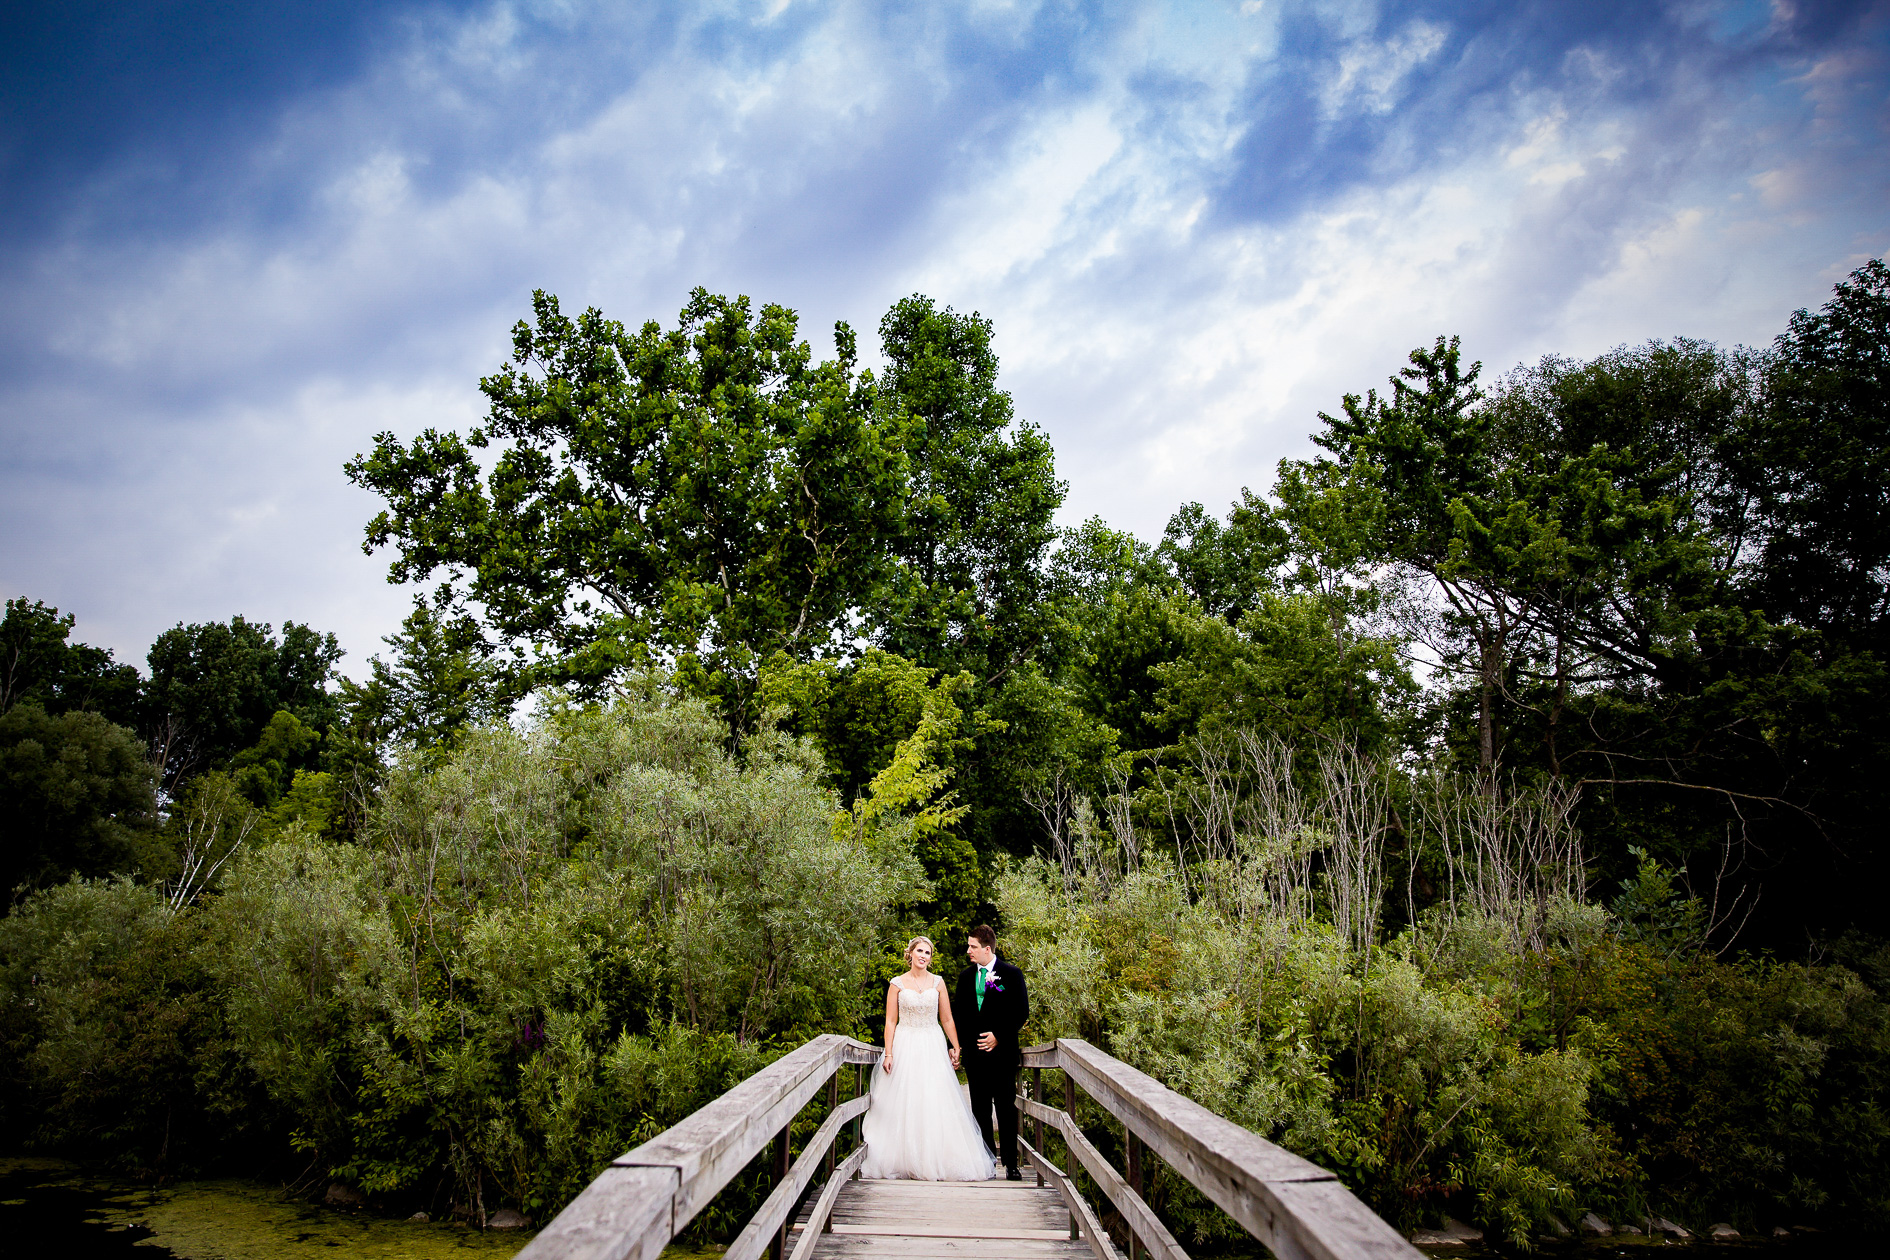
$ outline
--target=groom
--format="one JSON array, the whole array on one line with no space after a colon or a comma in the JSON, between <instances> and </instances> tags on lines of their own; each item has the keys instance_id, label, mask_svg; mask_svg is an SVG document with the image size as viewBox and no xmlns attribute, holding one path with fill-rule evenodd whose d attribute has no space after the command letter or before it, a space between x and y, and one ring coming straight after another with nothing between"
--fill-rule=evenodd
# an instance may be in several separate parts
<instances>
[{"instance_id":1,"label":"groom","mask_svg":"<svg viewBox=\"0 0 1890 1260\"><path fill-rule=\"evenodd\" d=\"M972 1108L985 1145L1000 1152L1009 1181L1021 1180L1017 1155L1016 1078L1020 1062L1018 1035L1029 1015L1028 995L1023 974L1017 967L997 959L994 932L989 925L980 925L970 930L966 953L971 965L962 972L952 993L953 1016L962 1036L969 1044L963 1057ZM995 1106L999 1142L993 1143L992 1111Z\"/></svg>"}]
</instances>

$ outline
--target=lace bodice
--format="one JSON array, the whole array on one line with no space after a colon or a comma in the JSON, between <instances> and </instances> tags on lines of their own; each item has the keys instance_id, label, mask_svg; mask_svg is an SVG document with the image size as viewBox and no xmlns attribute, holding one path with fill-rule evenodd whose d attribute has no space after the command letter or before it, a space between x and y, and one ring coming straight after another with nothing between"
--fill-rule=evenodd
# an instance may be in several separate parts
<instances>
[{"instance_id":1,"label":"lace bodice","mask_svg":"<svg viewBox=\"0 0 1890 1260\"><path fill-rule=\"evenodd\" d=\"M939 990L937 986L924 990L915 990L908 988L902 983L895 983L894 987L899 990L898 1005L900 1027L938 1024L938 998Z\"/></svg>"}]
</instances>

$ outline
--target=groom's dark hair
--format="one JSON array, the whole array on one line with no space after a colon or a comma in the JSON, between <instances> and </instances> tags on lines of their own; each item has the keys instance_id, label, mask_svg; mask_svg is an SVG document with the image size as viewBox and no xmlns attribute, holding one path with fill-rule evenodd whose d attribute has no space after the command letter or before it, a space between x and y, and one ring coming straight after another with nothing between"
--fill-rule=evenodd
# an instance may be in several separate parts
<instances>
[{"instance_id":1,"label":"groom's dark hair","mask_svg":"<svg viewBox=\"0 0 1890 1260\"><path fill-rule=\"evenodd\" d=\"M995 948L995 933L993 928L987 924L981 924L969 930L968 936L972 939L976 940L986 948Z\"/></svg>"}]
</instances>

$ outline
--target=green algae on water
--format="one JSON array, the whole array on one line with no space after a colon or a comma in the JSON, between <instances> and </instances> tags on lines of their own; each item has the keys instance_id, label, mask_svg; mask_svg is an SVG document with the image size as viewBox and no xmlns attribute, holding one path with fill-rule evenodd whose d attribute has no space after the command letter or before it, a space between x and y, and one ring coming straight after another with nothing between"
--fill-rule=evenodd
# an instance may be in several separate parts
<instances>
[{"instance_id":1,"label":"green algae on water","mask_svg":"<svg viewBox=\"0 0 1890 1260\"><path fill-rule=\"evenodd\" d=\"M517 1253L530 1237L529 1231L482 1231L460 1223L416 1222L330 1210L286 1195L278 1187L238 1180L186 1181L155 1189L97 1174L62 1160L0 1158L0 1218L16 1242L25 1234L72 1260L92 1255L175 1257L179 1260L301 1260L333 1256L333 1249L381 1260L505 1260Z\"/></svg>"}]
</instances>

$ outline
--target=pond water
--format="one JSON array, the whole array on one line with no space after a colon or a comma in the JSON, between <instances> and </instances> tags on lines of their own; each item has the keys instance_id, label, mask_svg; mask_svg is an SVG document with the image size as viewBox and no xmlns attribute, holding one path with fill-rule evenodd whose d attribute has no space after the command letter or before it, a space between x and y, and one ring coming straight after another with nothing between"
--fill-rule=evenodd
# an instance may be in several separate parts
<instances>
[{"instance_id":1,"label":"pond water","mask_svg":"<svg viewBox=\"0 0 1890 1260\"><path fill-rule=\"evenodd\" d=\"M482 1231L457 1223L419 1223L334 1211L285 1194L278 1187L237 1180L180 1181L157 1189L104 1176L62 1160L0 1158L0 1249L19 1255L55 1256L60 1260L167 1260L265 1260L332 1259L338 1247L351 1256L403 1260L509 1260L530 1236L524 1231Z\"/></svg>"}]
</instances>

